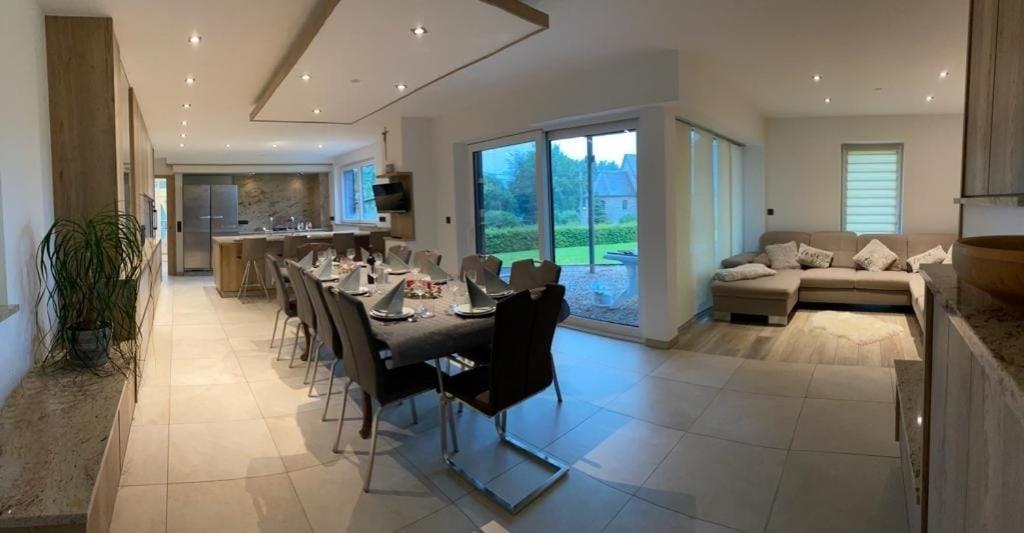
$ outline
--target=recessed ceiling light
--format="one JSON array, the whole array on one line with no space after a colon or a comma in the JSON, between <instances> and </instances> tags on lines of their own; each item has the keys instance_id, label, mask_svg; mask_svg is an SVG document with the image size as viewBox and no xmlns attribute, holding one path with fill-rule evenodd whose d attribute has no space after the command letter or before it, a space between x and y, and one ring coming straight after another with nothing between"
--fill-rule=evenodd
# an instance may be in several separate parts
<instances>
[{"instance_id":1,"label":"recessed ceiling light","mask_svg":"<svg viewBox=\"0 0 1024 533\"><path fill-rule=\"evenodd\" d=\"M190 75L186 77L185 82L187 85L191 86L195 84L196 80L195 76Z\"/></svg>"},{"instance_id":2,"label":"recessed ceiling light","mask_svg":"<svg viewBox=\"0 0 1024 533\"><path fill-rule=\"evenodd\" d=\"M407 89L407 85L406 85L403 83L399 83L395 85L395 88L400 91L403 91Z\"/></svg>"},{"instance_id":3,"label":"recessed ceiling light","mask_svg":"<svg viewBox=\"0 0 1024 533\"><path fill-rule=\"evenodd\" d=\"M312 110L313 114L317 115L321 114L322 110L319 108L315 108Z\"/></svg>"},{"instance_id":4,"label":"recessed ceiling light","mask_svg":"<svg viewBox=\"0 0 1024 533\"><path fill-rule=\"evenodd\" d=\"M934 95L928 95L925 97L925 101L929 103L933 102L935 98Z\"/></svg>"},{"instance_id":5,"label":"recessed ceiling light","mask_svg":"<svg viewBox=\"0 0 1024 533\"><path fill-rule=\"evenodd\" d=\"M179 137L183 139L187 137L186 133L182 132L184 133L180 133Z\"/></svg>"},{"instance_id":6,"label":"recessed ceiling light","mask_svg":"<svg viewBox=\"0 0 1024 533\"><path fill-rule=\"evenodd\" d=\"M949 70L943 70L938 73L939 78L944 79L948 78L951 74Z\"/></svg>"},{"instance_id":7,"label":"recessed ceiling light","mask_svg":"<svg viewBox=\"0 0 1024 533\"><path fill-rule=\"evenodd\" d=\"M186 126L188 125L188 121L186 120L182 120L181 123L182 126Z\"/></svg>"},{"instance_id":8,"label":"recessed ceiling light","mask_svg":"<svg viewBox=\"0 0 1024 533\"><path fill-rule=\"evenodd\" d=\"M420 25L418 25L410 30L415 36L420 37L428 33L428 30L424 27Z\"/></svg>"},{"instance_id":9,"label":"recessed ceiling light","mask_svg":"<svg viewBox=\"0 0 1024 533\"><path fill-rule=\"evenodd\" d=\"M819 74L815 74L810 78L816 83L821 81L822 80L822 76Z\"/></svg>"},{"instance_id":10,"label":"recessed ceiling light","mask_svg":"<svg viewBox=\"0 0 1024 533\"><path fill-rule=\"evenodd\" d=\"M301 80L305 82L306 82L310 81L311 77L311 75L307 73L303 73L300 77Z\"/></svg>"},{"instance_id":11,"label":"recessed ceiling light","mask_svg":"<svg viewBox=\"0 0 1024 533\"><path fill-rule=\"evenodd\" d=\"M183 143L179 143L179 148L184 148L185 146L185 144Z\"/></svg>"},{"instance_id":12,"label":"recessed ceiling light","mask_svg":"<svg viewBox=\"0 0 1024 533\"><path fill-rule=\"evenodd\" d=\"M231 148L231 144L230 143L226 143L228 144L225 144L225 148L231 149L229 148Z\"/></svg>"},{"instance_id":13,"label":"recessed ceiling light","mask_svg":"<svg viewBox=\"0 0 1024 533\"><path fill-rule=\"evenodd\" d=\"M187 110L191 108L191 105L188 103L184 103L183 105L182 103L182 108Z\"/></svg>"},{"instance_id":14,"label":"recessed ceiling light","mask_svg":"<svg viewBox=\"0 0 1024 533\"><path fill-rule=\"evenodd\" d=\"M317 148L323 148L324 146L323 144L319 144L318 143Z\"/></svg>"},{"instance_id":15,"label":"recessed ceiling light","mask_svg":"<svg viewBox=\"0 0 1024 533\"><path fill-rule=\"evenodd\" d=\"M825 97L824 99L824 103L831 103L831 98L829 97Z\"/></svg>"},{"instance_id":16,"label":"recessed ceiling light","mask_svg":"<svg viewBox=\"0 0 1024 533\"><path fill-rule=\"evenodd\" d=\"M273 149L274 148L278 148L278 143L277 145L276 143L271 145Z\"/></svg>"},{"instance_id":17,"label":"recessed ceiling light","mask_svg":"<svg viewBox=\"0 0 1024 533\"><path fill-rule=\"evenodd\" d=\"M362 82L361 81L359 78L354 78L350 80L350 83L354 84L358 84Z\"/></svg>"},{"instance_id":18,"label":"recessed ceiling light","mask_svg":"<svg viewBox=\"0 0 1024 533\"><path fill-rule=\"evenodd\" d=\"M188 38L188 42L193 45L197 45L201 42L202 38L199 34L193 34Z\"/></svg>"}]
</instances>

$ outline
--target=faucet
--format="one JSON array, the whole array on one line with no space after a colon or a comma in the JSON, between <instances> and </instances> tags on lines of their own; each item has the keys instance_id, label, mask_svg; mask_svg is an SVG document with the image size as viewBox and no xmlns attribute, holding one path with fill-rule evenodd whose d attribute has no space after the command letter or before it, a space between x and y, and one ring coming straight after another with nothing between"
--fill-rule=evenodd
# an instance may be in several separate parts
<instances>
[{"instance_id":1,"label":"faucet","mask_svg":"<svg viewBox=\"0 0 1024 533\"><path fill-rule=\"evenodd\" d=\"M293 216L289 218L289 222L287 225L287 229L291 231L295 224L295 217Z\"/></svg>"}]
</instances>

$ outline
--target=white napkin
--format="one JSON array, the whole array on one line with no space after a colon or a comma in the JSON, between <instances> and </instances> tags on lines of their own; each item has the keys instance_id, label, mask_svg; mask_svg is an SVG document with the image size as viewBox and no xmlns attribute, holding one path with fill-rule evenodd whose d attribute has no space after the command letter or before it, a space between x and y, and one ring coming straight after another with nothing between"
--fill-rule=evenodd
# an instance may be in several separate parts
<instances>
[{"instance_id":1,"label":"white napkin","mask_svg":"<svg viewBox=\"0 0 1024 533\"><path fill-rule=\"evenodd\" d=\"M495 300L489 296L475 283L471 280L466 280L470 306L472 310L483 308L495 307L496 303Z\"/></svg>"},{"instance_id":2,"label":"white napkin","mask_svg":"<svg viewBox=\"0 0 1024 533\"><path fill-rule=\"evenodd\" d=\"M383 313L388 315L397 316L402 314L405 292L404 294L405 282L399 282L373 306L373 310L379 313Z\"/></svg>"},{"instance_id":3,"label":"white napkin","mask_svg":"<svg viewBox=\"0 0 1024 533\"><path fill-rule=\"evenodd\" d=\"M315 278L322 281L327 280L334 279L333 272L333 266L331 261L325 259L315 271Z\"/></svg>"},{"instance_id":4,"label":"white napkin","mask_svg":"<svg viewBox=\"0 0 1024 533\"><path fill-rule=\"evenodd\" d=\"M342 291L352 293L360 291L361 269L357 267L354 269L342 279L339 285Z\"/></svg>"},{"instance_id":5,"label":"white napkin","mask_svg":"<svg viewBox=\"0 0 1024 533\"><path fill-rule=\"evenodd\" d=\"M407 271L410 269L408 264L406 263L392 252L388 252L386 262L387 267L391 270L396 271Z\"/></svg>"},{"instance_id":6,"label":"white napkin","mask_svg":"<svg viewBox=\"0 0 1024 533\"><path fill-rule=\"evenodd\" d=\"M505 292L509 289L509 285L505 282L496 274L490 270L485 268L482 268L478 270L483 279L481 280L485 289L488 294L500 294Z\"/></svg>"},{"instance_id":7,"label":"white napkin","mask_svg":"<svg viewBox=\"0 0 1024 533\"><path fill-rule=\"evenodd\" d=\"M311 251L298 262L298 265L303 269L309 269L313 267L313 252Z\"/></svg>"},{"instance_id":8,"label":"white napkin","mask_svg":"<svg viewBox=\"0 0 1024 533\"><path fill-rule=\"evenodd\" d=\"M448 280L450 276L447 272L440 268L434 261L429 258L422 258L418 265L422 272L429 275L430 279L435 282Z\"/></svg>"}]
</instances>

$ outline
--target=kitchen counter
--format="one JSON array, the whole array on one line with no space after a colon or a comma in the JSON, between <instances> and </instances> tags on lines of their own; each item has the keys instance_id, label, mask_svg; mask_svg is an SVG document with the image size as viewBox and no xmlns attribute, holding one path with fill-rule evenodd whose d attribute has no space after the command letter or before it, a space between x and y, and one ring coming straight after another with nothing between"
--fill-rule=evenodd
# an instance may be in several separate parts
<instances>
[{"instance_id":1,"label":"kitchen counter","mask_svg":"<svg viewBox=\"0 0 1024 533\"><path fill-rule=\"evenodd\" d=\"M226 236L216 236L212 237L213 242L217 243L232 242L238 242L243 239L262 238L267 238L268 242L283 241L286 236L305 236L312 239L330 239L334 234L351 233L357 236L368 236L371 232L363 231L331 231L324 229L316 229L308 231L293 231L289 232L283 231L271 233L257 232Z\"/></svg>"}]
</instances>

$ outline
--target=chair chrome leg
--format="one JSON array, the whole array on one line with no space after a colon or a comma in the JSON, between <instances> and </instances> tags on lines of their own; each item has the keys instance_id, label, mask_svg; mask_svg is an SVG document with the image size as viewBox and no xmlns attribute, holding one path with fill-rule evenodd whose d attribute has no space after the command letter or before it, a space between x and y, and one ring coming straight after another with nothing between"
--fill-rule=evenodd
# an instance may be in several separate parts
<instances>
[{"instance_id":1,"label":"chair chrome leg","mask_svg":"<svg viewBox=\"0 0 1024 533\"><path fill-rule=\"evenodd\" d=\"M307 358L307 364L306 377L310 386L308 394L311 398L312 397L319 361L320 349L323 344L316 336L310 347L311 354ZM312 367L312 378L310 378L310 370Z\"/></svg>"},{"instance_id":2,"label":"chair chrome leg","mask_svg":"<svg viewBox=\"0 0 1024 533\"><path fill-rule=\"evenodd\" d=\"M294 342L289 365L289 368L292 368L295 361L296 353L299 341L300 330L302 323L300 319L296 325L295 332L295 342Z\"/></svg>"},{"instance_id":3,"label":"chair chrome leg","mask_svg":"<svg viewBox=\"0 0 1024 533\"><path fill-rule=\"evenodd\" d=\"M381 404L378 409L374 414L373 419L373 424L370 448L369 462L368 469L364 483L363 491L368 493L369 492L374 463L377 438L378 434L380 417L382 412L386 406Z\"/></svg>"},{"instance_id":4,"label":"chair chrome leg","mask_svg":"<svg viewBox=\"0 0 1024 533\"><path fill-rule=\"evenodd\" d=\"M409 398L410 402L410 407L412 416L413 424L418 424L418 417L415 400L415 396Z\"/></svg>"},{"instance_id":5,"label":"chair chrome leg","mask_svg":"<svg viewBox=\"0 0 1024 533\"><path fill-rule=\"evenodd\" d=\"M452 441L452 446L454 453L458 453L459 451L458 437L457 434L455 418L453 415L451 408L451 399L447 403L447 418Z\"/></svg>"},{"instance_id":6,"label":"chair chrome leg","mask_svg":"<svg viewBox=\"0 0 1024 533\"><path fill-rule=\"evenodd\" d=\"M557 370L552 356L552 367L553 383L555 390L558 403L562 403L563 401L557 374Z\"/></svg>"},{"instance_id":7,"label":"chair chrome leg","mask_svg":"<svg viewBox=\"0 0 1024 533\"><path fill-rule=\"evenodd\" d=\"M287 317L287 315L282 325L282 336L280 340L278 349L277 360L280 360L282 352L284 339L287 335L287 331L288 321L294 317Z\"/></svg>"},{"instance_id":8,"label":"chair chrome leg","mask_svg":"<svg viewBox=\"0 0 1024 533\"><path fill-rule=\"evenodd\" d=\"M282 310L278 309L277 313L275 315L275 323L272 332L272 336L269 348L273 348L274 341L276 337L276 333Z\"/></svg>"},{"instance_id":9,"label":"chair chrome leg","mask_svg":"<svg viewBox=\"0 0 1024 533\"><path fill-rule=\"evenodd\" d=\"M330 375L329 382L327 394L324 410L322 416L322 421L326 421L329 405L331 398L333 387L333 383L335 376L335 372L337 364L337 358L331 363L330 370L329 369Z\"/></svg>"},{"instance_id":10,"label":"chair chrome leg","mask_svg":"<svg viewBox=\"0 0 1024 533\"><path fill-rule=\"evenodd\" d=\"M335 441L332 450L335 453L342 453L338 448L340 441L347 405L347 401L349 389L353 382L351 378L347 378L345 386L343 390L343 405L341 413L339 416L338 426Z\"/></svg>"}]
</instances>

